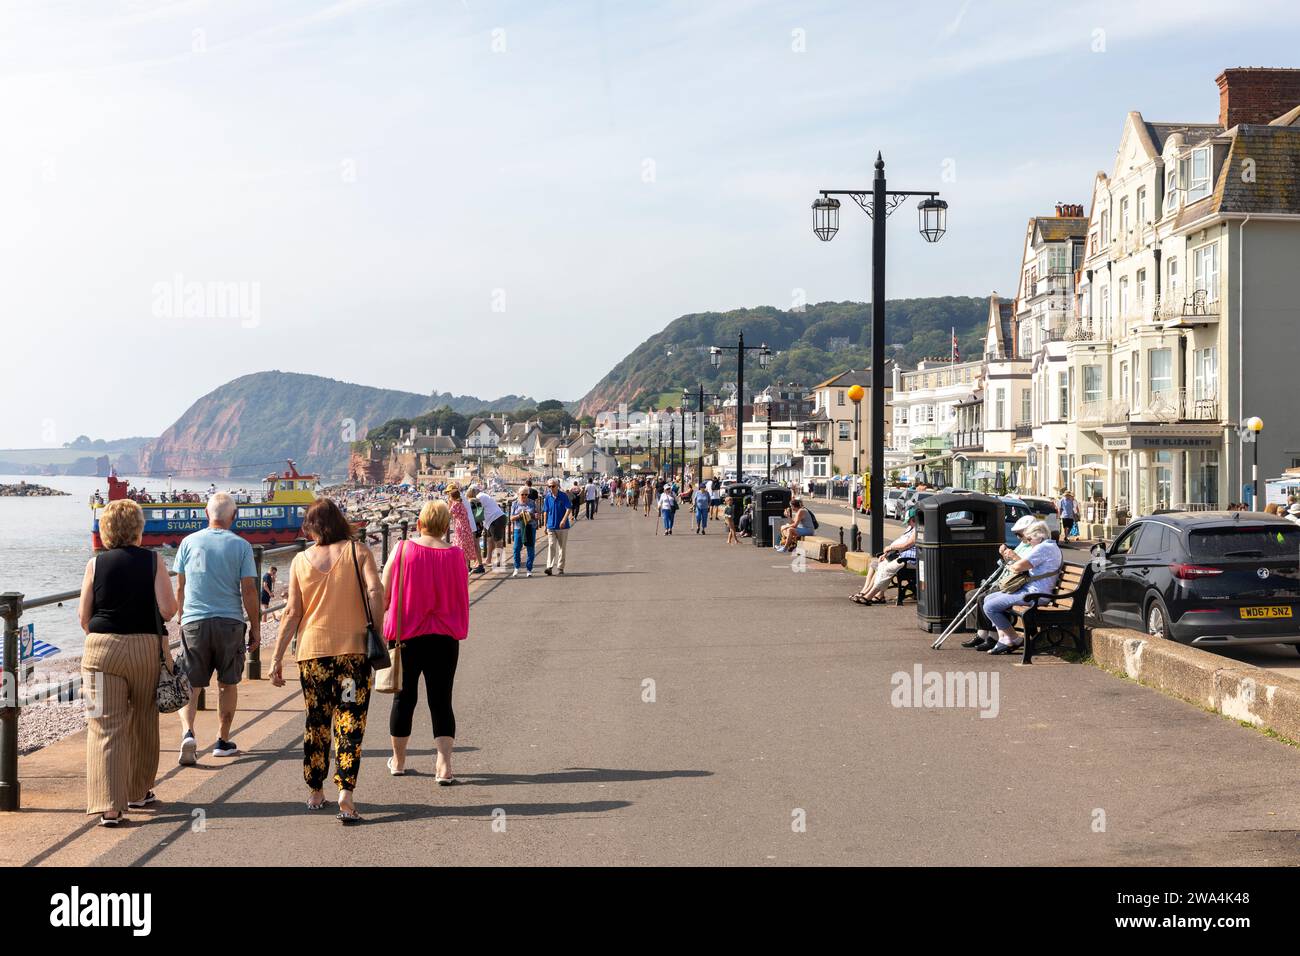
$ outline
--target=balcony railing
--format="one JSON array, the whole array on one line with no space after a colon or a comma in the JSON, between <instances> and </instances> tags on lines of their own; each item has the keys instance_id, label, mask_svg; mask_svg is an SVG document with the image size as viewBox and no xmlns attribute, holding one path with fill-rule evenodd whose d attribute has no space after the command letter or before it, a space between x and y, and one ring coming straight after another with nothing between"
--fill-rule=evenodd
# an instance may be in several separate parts
<instances>
[{"instance_id":1,"label":"balcony railing","mask_svg":"<svg viewBox=\"0 0 1300 956\"><path fill-rule=\"evenodd\" d=\"M1015 424L1015 437L1017 440L1028 439L1032 437L1033 427L1032 423L1025 422Z\"/></svg>"},{"instance_id":2,"label":"balcony railing","mask_svg":"<svg viewBox=\"0 0 1300 956\"><path fill-rule=\"evenodd\" d=\"M1151 393L1144 407L1133 408L1128 400L1109 399L1081 403L1077 418L1079 425L1090 426L1136 422L1220 421L1219 401L1213 397L1203 397L1194 389L1179 388L1162 390Z\"/></svg>"},{"instance_id":3,"label":"balcony railing","mask_svg":"<svg viewBox=\"0 0 1300 956\"><path fill-rule=\"evenodd\" d=\"M982 429L972 429L970 430L960 430L952 432L952 440L951 447L955 450L969 450L982 448Z\"/></svg>"}]
</instances>

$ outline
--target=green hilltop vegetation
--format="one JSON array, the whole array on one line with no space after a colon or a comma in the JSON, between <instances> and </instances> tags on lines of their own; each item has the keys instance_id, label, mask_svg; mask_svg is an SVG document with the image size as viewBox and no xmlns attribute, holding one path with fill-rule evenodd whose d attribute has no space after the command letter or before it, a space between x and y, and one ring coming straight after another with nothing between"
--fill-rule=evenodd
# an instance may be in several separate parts
<instances>
[{"instance_id":1,"label":"green hilltop vegetation","mask_svg":"<svg viewBox=\"0 0 1300 956\"><path fill-rule=\"evenodd\" d=\"M398 440L414 426L420 433L441 431L446 435L454 434L462 439L468 431L470 422L481 414L491 414L494 410L480 410L478 414L463 414L446 405L436 410L409 418L398 417L389 420L367 432L364 442L358 442L359 446L369 442ZM552 399L516 408L505 414L509 421L540 420L545 431L551 433L559 432L563 428L578 421L567 409L564 402Z\"/></svg>"},{"instance_id":2,"label":"green hilltop vegetation","mask_svg":"<svg viewBox=\"0 0 1300 956\"><path fill-rule=\"evenodd\" d=\"M746 392L761 389L776 381L812 385L844 370L870 367L870 303L824 302L796 311L765 307L683 315L622 359L578 404L579 415L593 415L624 403L636 410L662 405L666 387L677 396L682 385L693 389L700 383L715 392L735 380L735 351L723 353L721 367L715 370L709 362L709 345L734 345L741 330L749 346L765 342L775 351L769 369L761 369L753 352L746 360ZM955 328L963 358L982 353L989 305L986 297L935 297L886 301L886 356L910 368L927 356L948 356L951 351L951 330Z\"/></svg>"}]
</instances>

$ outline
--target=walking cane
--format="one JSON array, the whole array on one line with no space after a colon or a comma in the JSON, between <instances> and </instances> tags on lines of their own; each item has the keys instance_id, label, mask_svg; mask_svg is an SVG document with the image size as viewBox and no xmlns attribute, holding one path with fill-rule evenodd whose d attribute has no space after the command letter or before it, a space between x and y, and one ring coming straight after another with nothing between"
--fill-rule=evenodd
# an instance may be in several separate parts
<instances>
[{"instance_id":1,"label":"walking cane","mask_svg":"<svg viewBox=\"0 0 1300 956\"><path fill-rule=\"evenodd\" d=\"M940 636L932 645L932 649L939 649L948 638L955 633L969 615L989 592L1005 570L1005 565L1000 564L976 589L961 611Z\"/></svg>"}]
</instances>

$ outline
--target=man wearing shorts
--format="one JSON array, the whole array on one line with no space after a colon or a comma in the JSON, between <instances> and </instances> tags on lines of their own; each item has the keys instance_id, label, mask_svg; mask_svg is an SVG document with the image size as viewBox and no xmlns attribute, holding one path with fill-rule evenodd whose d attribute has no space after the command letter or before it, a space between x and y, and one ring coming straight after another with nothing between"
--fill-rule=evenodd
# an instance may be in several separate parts
<instances>
[{"instance_id":1,"label":"man wearing shorts","mask_svg":"<svg viewBox=\"0 0 1300 956\"><path fill-rule=\"evenodd\" d=\"M485 492L479 493L471 488L471 493L483 508L483 523L486 529L485 538L485 561L488 566L496 567L498 554L501 558L500 567L505 570L504 554L505 532L508 521L506 514L492 495Z\"/></svg>"},{"instance_id":2,"label":"man wearing shorts","mask_svg":"<svg viewBox=\"0 0 1300 956\"><path fill-rule=\"evenodd\" d=\"M238 746L229 738L237 704L237 686L242 678L246 650L261 643L258 583L252 548L247 541L230 531L237 510L233 497L220 491L207 502L208 527L183 538L172 567L177 575L177 600L181 610L182 666L195 692L180 713L183 733L178 763L184 766L196 765L196 741L193 729L198 700L198 690L207 687L215 671L219 689L219 735L212 755L219 757L238 755Z\"/></svg>"}]
</instances>

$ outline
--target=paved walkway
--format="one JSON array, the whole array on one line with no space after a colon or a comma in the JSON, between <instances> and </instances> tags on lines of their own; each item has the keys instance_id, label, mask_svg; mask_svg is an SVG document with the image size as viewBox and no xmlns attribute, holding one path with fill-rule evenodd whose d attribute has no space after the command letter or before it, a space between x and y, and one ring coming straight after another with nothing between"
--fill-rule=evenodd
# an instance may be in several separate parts
<instances>
[{"instance_id":1,"label":"paved walkway","mask_svg":"<svg viewBox=\"0 0 1300 956\"><path fill-rule=\"evenodd\" d=\"M242 699L236 738L249 752L225 762L204 756L198 769L175 767L175 719L164 718L162 804L117 833L88 827L81 813L80 735L22 761L30 812L0 816L0 861L101 864L693 864L1300 864L1300 752L1253 731L1090 667L1044 660L1029 667L950 646L933 652L910 607L860 608L845 600L856 579L818 565L794 574L790 561L746 543L728 548L720 528L701 538L683 529L671 538L654 535L652 519L604 505L596 522L580 522L570 536L570 571L564 578L496 579L480 584L456 687L459 787L435 788L427 711L418 716L410 776L393 779L385 770L388 697L375 697L357 799L368 824L345 830L327 813L308 815L300 763L301 712L297 690L260 684ZM974 708L895 708L893 676L918 666L935 670L977 670L998 678L997 717L982 719Z\"/></svg>"}]
</instances>

